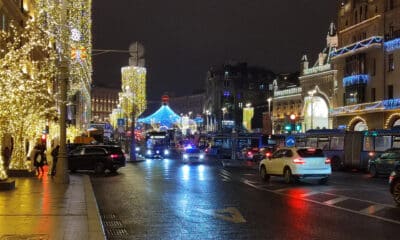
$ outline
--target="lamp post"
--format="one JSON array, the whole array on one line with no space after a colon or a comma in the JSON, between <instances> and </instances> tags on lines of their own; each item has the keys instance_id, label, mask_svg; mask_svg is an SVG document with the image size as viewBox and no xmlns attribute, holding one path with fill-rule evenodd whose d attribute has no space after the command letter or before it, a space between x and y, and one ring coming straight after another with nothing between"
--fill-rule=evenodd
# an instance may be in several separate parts
<instances>
[{"instance_id":1,"label":"lamp post","mask_svg":"<svg viewBox=\"0 0 400 240\"><path fill-rule=\"evenodd\" d=\"M272 98L270 97L267 99L268 103L268 115L271 125L271 130L272 134L274 133L273 122L272 123L271 110L271 104Z\"/></svg>"},{"instance_id":2,"label":"lamp post","mask_svg":"<svg viewBox=\"0 0 400 240\"><path fill-rule=\"evenodd\" d=\"M308 90L309 97L310 95L311 105L311 120L310 127L311 125L310 129L313 129L313 120L314 110L313 101L313 97L316 92L316 90L314 89L309 91Z\"/></svg>"},{"instance_id":3,"label":"lamp post","mask_svg":"<svg viewBox=\"0 0 400 240\"><path fill-rule=\"evenodd\" d=\"M136 115L135 117L136 112L136 108L134 102L134 94L131 90L129 86L126 86L125 89L124 95L128 101L131 105L131 112L130 110L131 118L131 127L130 125L131 131L131 135L130 154L130 159L131 161L135 161L136 160L135 145L135 121Z\"/></svg>"}]
</instances>

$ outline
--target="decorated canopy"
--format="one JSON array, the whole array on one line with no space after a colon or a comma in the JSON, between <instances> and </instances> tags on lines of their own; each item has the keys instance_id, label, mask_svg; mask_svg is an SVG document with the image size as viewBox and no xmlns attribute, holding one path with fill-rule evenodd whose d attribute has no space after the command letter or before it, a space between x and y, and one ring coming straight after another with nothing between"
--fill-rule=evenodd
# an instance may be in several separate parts
<instances>
[{"instance_id":1,"label":"decorated canopy","mask_svg":"<svg viewBox=\"0 0 400 240\"><path fill-rule=\"evenodd\" d=\"M163 103L161 107L155 112L149 116L144 118L139 118L138 121L139 123L152 124L159 124L161 128L162 127L165 127L170 128L175 124L179 124L181 120L181 117L172 110L168 105L168 100L166 96L163 96L163 100L162 98Z\"/></svg>"}]
</instances>

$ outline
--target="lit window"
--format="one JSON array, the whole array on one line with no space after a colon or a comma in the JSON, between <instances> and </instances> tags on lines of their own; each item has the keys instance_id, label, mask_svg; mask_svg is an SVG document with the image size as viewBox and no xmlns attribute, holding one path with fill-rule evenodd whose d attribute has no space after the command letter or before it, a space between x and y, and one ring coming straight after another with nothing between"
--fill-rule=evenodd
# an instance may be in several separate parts
<instances>
[{"instance_id":1,"label":"lit window","mask_svg":"<svg viewBox=\"0 0 400 240\"><path fill-rule=\"evenodd\" d=\"M388 57L388 70L389 72L394 71L394 66L395 68L393 54L389 54Z\"/></svg>"}]
</instances>

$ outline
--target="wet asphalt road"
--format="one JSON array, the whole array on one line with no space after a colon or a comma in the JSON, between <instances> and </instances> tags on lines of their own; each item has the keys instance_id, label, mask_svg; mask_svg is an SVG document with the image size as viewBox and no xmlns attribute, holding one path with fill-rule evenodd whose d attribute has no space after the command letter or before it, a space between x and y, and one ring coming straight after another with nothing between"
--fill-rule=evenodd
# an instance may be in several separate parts
<instances>
[{"instance_id":1,"label":"wet asphalt road","mask_svg":"<svg viewBox=\"0 0 400 240\"><path fill-rule=\"evenodd\" d=\"M216 160L210 160L205 164L183 164L179 160L167 159L152 159L141 162L129 163L115 175L97 176L91 178L106 233L109 239L396 239L400 228L400 209L395 206L388 191L387 177L372 179L365 174L354 172L335 172L327 185L319 185L313 181L290 185L285 184L281 178L274 176L268 184L260 181L255 170L236 168L225 168Z\"/></svg>"}]
</instances>

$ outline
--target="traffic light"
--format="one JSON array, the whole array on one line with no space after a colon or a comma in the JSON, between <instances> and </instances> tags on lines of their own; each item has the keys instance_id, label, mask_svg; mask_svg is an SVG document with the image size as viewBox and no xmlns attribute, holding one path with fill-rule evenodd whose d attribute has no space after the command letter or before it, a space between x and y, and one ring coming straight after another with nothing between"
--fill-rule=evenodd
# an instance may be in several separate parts
<instances>
[{"instance_id":1,"label":"traffic light","mask_svg":"<svg viewBox=\"0 0 400 240\"><path fill-rule=\"evenodd\" d=\"M46 144L47 135L46 134L42 134L41 138L41 142L42 144Z\"/></svg>"},{"instance_id":2,"label":"traffic light","mask_svg":"<svg viewBox=\"0 0 400 240\"><path fill-rule=\"evenodd\" d=\"M296 131L299 132L300 132L302 128L300 124L297 124L296 127Z\"/></svg>"},{"instance_id":3,"label":"traffic light","mask_svg":"<svg viewBox=\"0 0 400 240\"><path fill-rule=\"evenodd\" d=\"M284 127L287 132L288 130L289 134L292 130L292 124L290 123L285 124L285 127Z\"/></svg>"}]
</instances>

